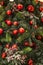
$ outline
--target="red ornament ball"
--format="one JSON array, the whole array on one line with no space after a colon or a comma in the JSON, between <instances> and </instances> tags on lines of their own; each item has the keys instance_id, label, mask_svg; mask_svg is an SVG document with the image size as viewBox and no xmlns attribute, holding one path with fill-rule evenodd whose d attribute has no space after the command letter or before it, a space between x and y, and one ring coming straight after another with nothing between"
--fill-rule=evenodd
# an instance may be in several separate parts
<instances>
[{"instance_id":1,"label":"red ornament ball","mask_svg":"<svg viewBox=\"0 0 43 65\"><path fill-rule=\"evenodd\" d=\"M6 14L9 15L13 14L12 13L12 11L11 10L7 10Z\"/></svg>"},{"instance_id":2,"label":"red ornament ball","mask_svg":"<svg viewBox=\"0 0 43 65\"><path fill-rule=\"evenodd\" d=\"M19 23L16 21L15 22L14 20L13 25L18 26Z\"/></svg>"},{"instance_id":3,"label":"red ornament ball","mask_svg":"<svg viewBox=\"0 0 43 65\"><path fill-rule=\"evenodd\" d=\"M1 29L0 27L0 35L2 35L3 31L2 27Z\"/></svg>"},{"instance_id":4,"label":"red ornament ball","mask_svg":"<svg viewBox=\"0 0 43 65\"><path fill-rule=\"evenodd\" d=\"M3 7L4 4L4 1L1 1L0 3Z\"/></svg>"},{"instance_id":5,"label":"red ornament ball","mask_svg":"<svg viewBox=\"0 0 43 65\"><path fill-rule=\"evenodd\" d=\"M9 48L9 44L6 44L5 48Z\"/></svg>"},{"instance_id":6,"label":"red ornament ball","mask_svg":"<svg viewBox=\"0 0 43 65\"><path fill-rule=\"evenodd\" d=\"M39 9L42 13L43 10L43 7L41 5Z\"/></svg>"},{"instance_id":7,"label":"red ornament ball","mask_svg":"<svg viewBox=\"0 0 43 65\"><path fill-rule=\"evenodd\" d=\"M27 8L29 12L34 12L34 6L32 5L28 5L28 6Z\"/></svg>"},{"instance_id":8,"label":"red ornament ball","mask_svg":"<svg viewBox=\"0 0 43 65\"><path fill-rule=\"evenodd\" d=\"M17 44L13 44L12 46L12 50L13 49L17 48L16 49L18 48Z\"/></svg>"},{"instance_id":9,"label":"red ornament ball","mask_svg":"<svg viewBox=\"0 0 43 65\"><path fill-rule=\"evenodd\" d=\"M42 16L41 21L43 24L43 18Z\"/></svg>"},{"instance_id":10,"label":"red ornament ball","mask_svg":"<svg viewBox=\"0 0 43 65\"><path fill-rule=\"evenodd\" d=\"M42 37L43 36L39 35L35 37L39 40L43 39L42 38Z\"/></svg>"},{"instance_id":11,"label":"red ornament ball","mask_svg":"<svg viewBox=\"0 0 43 65\"><path fill-rule=\"evenodd\" d=\"M18 10L22 10L23 9L23 5L22 4L18 4L17 7Z\"/></svg>"},{"instance_id":12,"label":"red ornament ball","mask_svg":"<svg viewBox=\"0 0 43 65\"><path fill-rule=\"evenodd\" d=\"M28 65L33 65L33 60L31 59L29 60L28 61Z\"/></svg>"},{"instance_id":13,"label":"red ornament ball","mask_svg":"<svg viewBox=\"0 0 43 65\"><path fill-rule=\"evenodd\" d=\"M9 26L13 25L11 24L13 23L9 20L5 20L6 24Z\"/></svg>"},{"instance_id":14,"label":"red ornament ball","mask_svg":"<svg viewBox=\"0 0 43 65\"><path fill-rule=\"evenodd\" d=\"M33 21L30 21L29 24L32 25L33 25Z\"/></svg>"},{"instance_id":15,"label":"red ornament ball","mask_svg":"<svg viewBox=\"0 0 43 65\"><path fill-rule=\"evenodd\" d=\"M18 30L13 30L13 34L16 35L18 34Z\"/></svg>"},{"instance_id":16,"label":"red ornament ball","mask_svg":"<svg viewBox=\"0 0 43 65\"><path fill-rule=\"evenodd\" d=\"M27 42L24 42L24 46L29 46L29 42L25 41Z\"/></svg>"},{"instance_id":17,"label":"red ornament ball","mask_svg":"<svg viewBox=\"0 0 43 65\"><path fill-rule=\"evenodd\" d=\"M21 27L20 29L19 27L19 33L22 34L25 32L25 29Z\"/></svg>"},{"instance_id":18,"label":"red ornament ball","mask_svg":"<svg viewBox=\"0 0 43 65\"><path fill-rule=\"evenodd\" d=\"M6 55L6 53L4 51L2 54L2 58L5 59Z\"/></svg>"}]
</instances>

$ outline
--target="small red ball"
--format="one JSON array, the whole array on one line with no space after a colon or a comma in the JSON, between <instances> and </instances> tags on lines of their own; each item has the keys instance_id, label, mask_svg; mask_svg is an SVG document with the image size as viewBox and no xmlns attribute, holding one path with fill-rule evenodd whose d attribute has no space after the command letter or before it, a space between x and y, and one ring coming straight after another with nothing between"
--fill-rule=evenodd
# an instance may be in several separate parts
<instances>
[{"instance_id":1,"label":"small red ball","mask_svg":"<svg viewBox=\"0 0 43 65\"><path fill-rule=\"evenodd\" d=\"M25 29L21 27L20 29L19 27L19 33L22 34L25 32Z\"/></svg>"},{"instance_id":2,"label":"small red ball","mask_svg":"<svg viewBox=\"0 0 43 65\"><path fill-rule=\"evenodd\" d=\"M16 49L18 48L17 44L13 44L12 46L12 50L13 49L17 48Z\"/></svg>"},{"instance_id":3,"label":"small red ball","mask_svg":"<svg viewBox=\"0 0 43 65\"><path fill-rule=\"evenodd\" d=\"M28 61L28 65L29 65L33 64L33 60L31 59L29 60Z\"/></svg>"},{"instance_id":4,"label":"small red ball","mask_svg":"<svg viewBox=\"0 0 43 65\"><path fill-rule=\"evenodd\" d=\"M30 21L29 24L32 25L33 25L33 21Z\"/></svg>"},{"instance_id":5,"label":"small red ball","mask_svg":"<svg viewBox=\"0 0 43 65\"><path fill-rule=\"evenodd\" d=\"M13 23L9 20L5 20L6 24L9 26L13 25L11 24Z\"/></svg>"},{"instance_id":6,"label":"small red ball","mask_svg":"<svg viewBox=\"0 0 43 65\"><path fill-rule=\"evenodd\" d=\"M2 58L5 59L6 55L6 53L4 51L2 54Z\"/></svg>"},{"instance_id":7,"label":"small red ball","mask_svg":"<svg viewBox=\"0 0 43 65\"><path fill-rule=\"evenodd\" d=\"M24 46L29 46L29 42L24 42Z\"/></svg>"},{"instance_id":8,"label":"small red ball","mask_svg":"<svg viewBox=\"0 0 43 65\"><path fill-rule=\"evenodd\" d=\"M1 3L2 7L4 5L4 1L2 1Z\"/></svg>"},{"instance_id":9,"label":"small red ball","mask_svg":"<svg viewBox=\"0 0 43 65\"><path fill-rule=\"evenodd\" d=\"M18 26L19 23L16 21L15 22L14 20L13 25Z\"/></svg>"},{"instance_id":10,"label":"small red ball","mask_svg":"<svg viewBox=\"0 0 43 65\"><path fill-rule=\"evenodd\" d=\"M0 27L0 35L2 35L3 31L2 27L1 29Z\"/></svg>"},{"instance_id":11,"label":"small red ball","mask_svg":"<svg viewBox=\"0 0 43 65\"><path fill-rule=\"evenodd\" d=\"M11 10L7 10L6 14L9 15L11 15L12 11Z\"/></svg>"},{"instance_id":12,"label":"small red ball","mask_svg":"<svg viewBox=\"0 0 43 65\"><path fill-rule=\"evenodd\" d=\"M34 12L34 6L32 5L28 5L28 6L27 8L29 12Z\"/></svg>"},{"instance_id":13,"label":"small red ball","mask_svg":"<svg viewBox=\"0 0 43 65\"><path fill-rule=\"evenodd\" d=\"M39 40L43 39L42 38L42 36L39 35L35 37L38 39Z\"/></svg>"},{"instance_id":14,"label":"small red ball","mask_svg":"<svg viewBox=\"0 0 43 65\"><path fill-rule=\"evenodd\" d=\"M35 24L34 29L37 29L39 27L36 25Z\"/></svg>"},{"instance_id":15,"label":"small red ball","mask_svg":"<svg viewBox=\"0 0 43 65\"><path fill-rule=\"evenodd\" d=\"M22 10L23 9L23 5L22 4L18 4L17 7L18 10Z\"/></svg>"},{"instance_id":16,"label":"small red ball","mask_svg":"<svg viewBox=\"0 0 43 65\"><path fill-rule=\"evenodd\" d=\"M43 10L43 7L41 5L39 9L42 13Z\"/></svg>"},{"instance_id":17,"label":"small red ball","mask_svg":"<svg viewBox=\"0 0 43 65\"><path fill-rule=\"evenodd\" d=\"M18 34L18 30L13 30L13 34L16 35Z\"/></svg>"},{"instance_id":18,"label":"small red ball","mask_svg":"<svg viewBox=\"0 0 43 65\"><path fill-rule=\"evenodd\" d=\"M43 18L41 18L41 22L43 23Z\"/></svg>"},{"instance_id":19,"label":"small red ball","mask_svg":"<svg viewBox=\"0 0 43 65\"><path fill-rule=\"evenodd\" d=\"M5 48L9 48L9 44L6 44Z\"/></svg>"}]
</instances>

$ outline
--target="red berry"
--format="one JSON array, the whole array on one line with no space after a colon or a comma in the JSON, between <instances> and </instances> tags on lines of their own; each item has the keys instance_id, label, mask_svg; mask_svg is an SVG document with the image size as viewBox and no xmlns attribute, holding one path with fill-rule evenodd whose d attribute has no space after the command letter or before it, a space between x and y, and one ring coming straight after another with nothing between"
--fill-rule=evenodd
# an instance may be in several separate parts
<instances>
[{"instance_id":1,"label":"red berry","mask_svg":"<svg viewBox=\"0 0 43 65\"><path fill-rule=\"evenodd\" d=\"M12 49L14 49L18 47L17 44L13 44L12 47Z\"/></svg>"},{"instance_id":2,"label":"red berry","mask_svg":"<svg viewBox=\"0 0 43 65\"><path fill-rule=\"evenodd\" d=\"M36 38L39 40L43 39L42 38L39 34Z\"/></svg>"},{"instance_id":3,"label":"red berry","mask_svg":"<svg viewBox=\"0 0 43 65\"><path fill-rule=\"evenodd\" d=\"M33 21L30 21L29 24L32 25L33 25Z\"/></svg>"},{"instance_id":4,"label":"red berry","mask_svg":"<svg viewBox=\"0 0 43 65\"><path fill-rule=\"evenodd\" d=\"M16 35L18 34L18 30L13 30L13 34Z\"/></svg>"},{"instance_id":5,"label":"red berry","mask_svg":"<svg viewBox=\"0 0 43 65\"><path fill-rule=\"evenodd\" d=\"M5 44L7 45L4 47L9 48L9 44Z\"/></svg>"},{"instance_id":6,"label":"red berry","mask_svg":"<svg viewBox=\"0 0 43 65\"><path fill-rule=\"evenodd\" d=\"M8 26L11 26L12 24L13 23L9 20L7 20L5 21Z\"/></svg>"},{"instance_id":7,"label":"red berry","mask_svg":"<svg viewBox=\"0 0 43 65\"><path fill-rule=\"evenodd\" d=\"M23 9L23 5L22 4L18 4L17 7L18 10L22 10Z\"/></svg>"},{"instance_id":8,"label":"red berry","mask_svg":"<svg viewBox=\"0 0 43 65\"><path fill-rule=\"evenodd\" d=\"M43 7L41 5L39 9L42 13L43 10Z\"/></svg>"},{"instance_id":9,"label":"red berry","mask_svg":"<svg viewBox=\"0 0 43 65\"><path fill-rule=\"evenodd\" d=\"M32 5L28 5L28 8L27 8L29 12L33 12L34 10L34 6Z\"/></svg>"},{"instance_id":10,"label":"red berry","mask_svg":"<svg viewBox=\"0 0 43 65\"><path fill-rule=\"evenodd\" d=\"M31 58L28 62L28 65L29 65L33 64L33 60Z\"/></svg>"},{"instance_id":11,"label":"red berry","mask_svg":"<svg viewBox=\"0 0 43 65\"><path fill-rule=\"evenodd\" d=\"M36 25L33 27L36 29L39 27Z\"/></svg>"},{"instance_id":12,"label":"red berry","mask_svg":"<svg viewBox=\"0 0 43 65\"><path fill-rule=\"evenodd\" d=\"M12 23L16 26L18 26L19 23L16 21L15 21Z\"/></svg>"},{"instance_id":13,"label":"red berry","mask_svg":"<svg viewBox=\"0 0 43 65\"><path fill-rule=\"evenodd\" d=\"M41 22L43 23L43 18L41 18Z\"/></svg>"},{"instance_id":14,"label":"red berry","mask_svg":"<svg viewBox=\"0 0 43 65\"><path fill-rule=\"evenodd\" d=\"M2 1L1 3L2 7L4 5L4 1Z\"/></svg>"},{"instance_id":15,"label":"red berry","mask_svg":"<svg viewBox=\"0 0 43 65\"><path fill-rule=\"evenodd\" d=\"M4 51L2 54L2 55L3 60L6 56L6 53Z\"/></svg>"},{"instance_id":16,"label":"red berry","mask_svg":"<svg viewBox=\"0 0 43 65\"><path fill-rule=\"evenodd\" d=\"M28 42L24 42L24 46L29 46L29 43Z\"/></svg>"},{"instance_id":17,"label":"red berry","mask_svg":"<svg viewBox=\"0 0 43 65\"><path fill-rule=\"evenodd\" d=\"M21 27L20 29L19 27L19 33L22 34L25 32L25 29Z\"/></svg>"},{"instance_id":18,"label":"red berry","mask_svg":"<svg viewBox=\"0 0 43 65\"><path fill-rule=\"evenodd\" d=\"M33 42L28 45L31 47L35 47L37 45Z\"/></svg>"},{"instance_id":19,"label":"red berry","mask_svg":"<svg viewBox=\"0 0 43 65\"><path fill-rule=\"evenodd\" d=\"M9 15L11 15L12 11L11 13L11 10L7 10L6 14Z\"/></svg>"},{"instance_id":20,"label":"red berry","mask_svg":"<svg viewBox=\"0 0 43 65\"><path fill-rule=\"evenodd\" d=\"M2 27L1 29L0 27L0 35L2 35L3 31Z\"/></svg>"}]
</instances>

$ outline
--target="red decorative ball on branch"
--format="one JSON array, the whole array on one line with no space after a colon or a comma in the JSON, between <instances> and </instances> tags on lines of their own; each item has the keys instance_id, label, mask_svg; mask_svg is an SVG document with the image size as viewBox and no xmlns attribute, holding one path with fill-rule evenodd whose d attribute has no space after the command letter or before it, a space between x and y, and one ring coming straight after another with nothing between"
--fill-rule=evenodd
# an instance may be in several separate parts
<instances>
[{"instance_id":1,"label":"red decorative ball on branch","mask_svg":"<svg viewBox=\"0 0 43 65\"><path fill-rule=\"evenodd\" d=\"M16 30L13 30L12 34L13 32L13 35L17 35L18 34L18 30L14 29Z\"/></svg>"},{"instance_id":2,"label":"red decorative ball on branch","mask_svg":"<svg viewBox=\"0 0 43 65\"><path fill-rule=\"evenodd\" d=\"M25 29L21 27L20 29L19 27L19 33L22 34L25 32Z\"/></svg>"},{"instance_id":3,"label":"red decorative ball on branch","mask_svg":"<svg viewBox=\"0 0 43 65\"><path fill-rule=\"evenodd\" d=\"M3 31L2 27L1 29L0 27L0 35L2 35Z\"/></svg>"},{"instance_id":4,"label":"red decorative ball on branch","mask_svg":"<svg viewBox=\"0 0 43 65\"><path fill-rule=\"evenodd\" d=\"M6 53L4 51L2 54L2 58L5 59L6 55Z\"/></svg>"},{"instance_id":5,"label":"red decorative ball on branch","mask_svg":"<svg viewBox=\"0 0 43 65\"><path fill-rule=\"evenodd\" d=\"M34 12L34 6L32 5L28 5L28 6L27 8L29 12Z\"/></svg>"},{"instance_id":6,"label":"red decorative ball on branch","mask_svg":"<svg viewBox=\"0 0 43 65\"><path fill-rule=\"evenodd\" d=\"M22 10L23 9L23 5L22 4L18 4L17 7L18 10Z\"/></svg>"},{"instance_id":7,"label":"red decorative ball on branch","mask_svg":"<svg viewBox=\"0 0 43 65\"><path fill-rule=\"evenodd\" d=\"M6 24L9 26L13 25L11 24L13 23L9 20L5 20Z\"/></svg>"},{"instance_id":8,"label":"red decorative ball on branch","mask_svg":"<svg viewBox=\"0 0 43 65\"><path fill-rule=\"evenodd\" d=\"M6 14L9 15L13 14L12 13L12 11L11 10L7 10Z\"/></svg>"}]
</instances>

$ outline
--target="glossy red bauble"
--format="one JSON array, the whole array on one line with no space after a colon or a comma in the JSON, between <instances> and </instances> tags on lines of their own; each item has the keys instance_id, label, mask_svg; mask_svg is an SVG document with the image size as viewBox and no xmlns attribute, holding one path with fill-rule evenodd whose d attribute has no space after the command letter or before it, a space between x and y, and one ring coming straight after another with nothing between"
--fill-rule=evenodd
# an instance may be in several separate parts
<instances>
[{"instance_id":1,"label":"glossy red bauble","mask_svg":"<svg viewBox=\"0 0 43 65\"><path fill-rule=\"evenodd\" d=\"M39 40L43 39L42 38L42 36L39 35L35 37L38 39Z\"/></svg>"},{"instance_id":2,"label":"glossy red bauble","mask_svg":"<svg viewBox=\"0 0 43 65\"><path fill-rule=\"evenodd\" d=\"M28 5L28 6L27 8L29 12L34 12L34 6L32 5Z\"/></svg>"},{"instance_id":3,"label":"glossy red bauble","mask_svg":"<svg viewBox=\"0 0 43 65\"><path fill-rule=\"evenodd\" d=\"M1 1L0 3L3 7L4 4L4 1Z\"/></svg>"},{"instance_id":4,"label":"glossy red bauble","mask_svg":"<svg viewBox=\"0 0 43 65\"><path fill-rule=\"evenodd\" d=\"M9 48L9 44L6 44L5 48Z\"/></svg>"},{"instance_id":5,"label":"glossy red bauble","mask_svg":"<svg viewBox=\"0 0 43 65\"><path fill-rule=\"evenodd\" d=\"M43 18L42 16L41 21L43 24Z\"/></svg>"},{"instance_id":6,"label":"glossy red bauble","mask_svg":"<svg viewBox=\"0 0 43 65\"><path fill-rule=\"evenodd\" d=\"M12 49L14 49L18 47L17 44L13 44L12 47Z\"/></svg>"},{"instance_id":7,"label":"glossy red bauble","mask_svg":"<svg viewBox=\"0 0 43 65\"><path fill-rule=\"evenodd\" d=\"M6 14L9 15L13 14L12 13L12 11L11 10L7 10Z\"/></svg>"},{"instance_id":8,"label":"glossy red bauble","mask_svg":"<svg viewBox=\"0 0 43 65\"><path fill-rule=\"evenodd\" d=\"M29 60L28 61L28 65L33 65L33 60L31 59Z\"/></svg>"},{"instance_id":9,"label":"glossy red bauble","mask_svg":"<svg viewBox=\"0 0 43 65\"><path fill-rule=\"evenodd\" d=\"M4 51L2 54L2 55L3 60L6 56L6 53Z\"/></svg>"},{"instance_id":10,"label":"glossy red bauble","mask_svg":"<svg viewBox=\"0 0 43 65\"><path fill-rule=\"evenodd\" d=\"M27 42L24 42L24 46L29 46L29 42L25 41Z\"/></svg>"},{"instance_id":11,"label":"glossy red bauble","mask_svg":"<svg viewBox=\"0 0 43 65\"><path fill-rule=\"evenodd\" d=\"M13 32L13 35L17 35L18 34L18 30L13 30L12 34Z\"/></svg>"},{"instance_id":12,"label":"glossy red bauble","mask_svg":"<svg viewBox=\"0 0 43 65\"><path fill-rule=\"evenodd\" d=\"M40 6L39 10L42 12L43 10L43 6Z\"/></svg>"},{"instance_id":13,"label":"glossy red bauble","mask_svg":"<svg viewBox=\"0 0 43 65\"><path fill-rule=\"evenodd\" d=\"M3 31L2 27L1 29L0 27L0 35L2 35Z\"/></svg>"},{"instance_id":14,"label":"glossy red bauble","mask_svg":"<svg viewBox=\"0 0 43 65\"><path fill-rule=\"evenodd\" d=\"M15 22L14 20L13 25L18 26L19 23L16 21Z\"/></svg>"},{"instance_id":15,"label":"glossy red bauble","mask_svg":"<svg viewBox=\"0 0 43 65\"><path fill-rule=\"evenodd\" d=\"M25 29L21 27L20 29L19 27L19 33L22 34L25 32Z\"/></svg>"},{"instance_id":16,"label":"glossy red bauble","mask_svg":"<svg viewBox=\"0 0 43 65\"><path fill-rule=\"evenodd\" d=\"M22 10L23 9L23 5L22 4L18 4L17 7L18 10Z\"/></svg>"},{"instance_id":17,"label":"glossy red bauble","mask_svg":"<svg viewBox=\"0 0 43 65\"><path fill-rule=\"evenodd\" d=\"M33 21L30 21L29 24L32 25L33 25Z\"/></svg>"},{"instance_id":18,"label":"glossy red bauble","mask_svg":"<svg viewBox=\"0 0 43 65\"><path fill-rule=\"evenodd\" d=\"M9 20L5 20L6 24L9 26L13 25L11 24L13 23Z\"/></svg>"}]
</instances>

